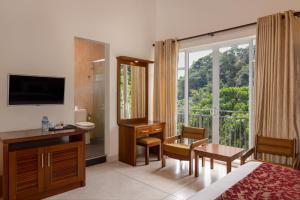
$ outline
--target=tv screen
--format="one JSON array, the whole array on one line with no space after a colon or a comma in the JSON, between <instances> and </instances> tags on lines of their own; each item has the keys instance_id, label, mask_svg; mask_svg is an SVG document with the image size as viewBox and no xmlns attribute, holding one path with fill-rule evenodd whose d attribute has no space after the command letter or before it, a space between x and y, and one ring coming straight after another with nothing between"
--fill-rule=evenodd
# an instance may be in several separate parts
<instances>
[{"instance_id":1,"label":"tv screen","mask_svg":"<svg viewBox=\"0 0 300 200\"><path fill-rule=\"evenodd\" d=\"M9 105L29 105L52 104L64 104L64 96L65 78L47 77L32 76L16 75L9 75L9 94L8 101Z\"/></svg>"}]
</instances>

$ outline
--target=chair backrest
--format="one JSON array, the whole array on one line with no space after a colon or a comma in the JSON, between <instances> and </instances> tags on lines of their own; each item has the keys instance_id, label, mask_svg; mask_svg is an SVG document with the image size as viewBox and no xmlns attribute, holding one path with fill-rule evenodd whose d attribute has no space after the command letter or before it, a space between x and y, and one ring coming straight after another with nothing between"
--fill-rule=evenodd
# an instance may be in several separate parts
<instances>
[{"instance_id":1,"label":"chair backrest","mask_svg":"<svg viewBox=\"0 0 300 200\"><path fill-rule=\"evenodd\" d=\"M182 129L182 133L181 131L182 138L196 139L198 140L207 138L206 137L206 130L205 128L201 128L189 127L183 126Z\"/></svg>"},{"instance_id":2,"label":"chair backrest","mask_svg":"<svg viewBox=\"0 0 300 200\"><path fill-rule=\"evenodd\" d=\"M274 155L278 155L283 156L290 157L294 158L296 155L296 140L294 139L283 139L267 137L259 136L257 134L255 144L256 142L255 149L255 159L257 159L257 153L265 153Z\"/></svg>"}]
</instances>

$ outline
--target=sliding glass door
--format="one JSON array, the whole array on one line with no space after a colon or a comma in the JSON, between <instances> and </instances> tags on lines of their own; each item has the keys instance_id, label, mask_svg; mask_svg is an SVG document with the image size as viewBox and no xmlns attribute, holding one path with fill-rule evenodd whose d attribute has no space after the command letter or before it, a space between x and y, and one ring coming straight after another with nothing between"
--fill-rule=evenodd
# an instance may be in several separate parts
<instances>
[{"instance_id":1,"label":"sliding glass door","mask_svg":"<svg viewBox=\"0 0 300 200\"><path fill-rule=\"evenodd\" d=\"M206 127L208 130L208 134L210 142L245 148L248 148L251 142L250 133L251 114L249 111L251 107L249 109L252 87L252 69L254 50L254 39L248 39L246 40L240 40L230 43L226 43L212 46L207 48L191 49L182 50L179 54L178 77L178 112L177 119L179 131L182 124L195 127Z\"/></svg>"}]
</instances>

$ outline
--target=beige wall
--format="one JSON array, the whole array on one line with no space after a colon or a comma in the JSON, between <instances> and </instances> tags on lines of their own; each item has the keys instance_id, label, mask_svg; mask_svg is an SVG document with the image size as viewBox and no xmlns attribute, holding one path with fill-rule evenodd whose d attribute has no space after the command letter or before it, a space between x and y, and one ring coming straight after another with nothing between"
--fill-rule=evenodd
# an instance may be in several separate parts
<instances>
[{"instance_id":1,"label":"beige wall","mask_svg":"<svg viewBox=\"0 0 300 200\"><path fill-rule=\"evenodd\" d=\"M75 52L75 106L86 109L89 114L93 115L93 110L94 110L93 106L94 86L94 82L92 61L101 59L105 59L105 45L98 42L93 41L80 38L75 38L74 44Z\"/></svg>"},{"instance_id":2,"label":"beige wall","mask_svg":"<svg viewBox=\"0 0 300 200\"><path fill-rule=\"evenodd\" d=\"M62 120L68 123L74 123L74 79L75 75L74 58L74 36L105 42L109 44L109 49L106 53L109 57L106 64L107 75L106 80L107 85L105 98L106 104L105 122L106 132L105 140L106 148L106 154L110 156L116 156L118 151L118 127L116 121L116 56L124 55L138 57L146 59L151 59L153 49L151 45L154 40L154 1L144 0L51 0L46 1L36 0L0 0L0 125L0 132L4 131L37 128L41 126L41 116L48 115L51 121L58 121ZM66 77L66 83L65 104L56 106L7 106L7 73L30 74Z\"/></svg>"},{"instance_id":3,"label":"beige wall","mask_svg":"<svg viewBox=\"0 0 300 200\"><path fill-rule=\"evenodd\" d=\"M46 1L36 0L0 0L0 131L36 128L40 127L40 122L42 115L48 115L51 121L64 121L72 124L74 120L74 78L75 74L74 67L74 36L86 38L107 43L109 44L109 51L105 53L110 57L106 63L107 76L106 81L107 85L105 99L107 112L105 113L106 133L105 142L107 155L116 157L118 150L118 127L116 121L116 56L125 55L149 59L153 59L153 49L151 45L155 39L164 39L172 37L185 37L239 25L255 21L257 17L288 9L300 10L300 0L255 0L251 1L231 0L222 1L218 0L111 0L50 0ZM66 77L66 85L65 104L56 106L7 106L7 73L29 74Z\"/></svg>"},{"instance_id":4,"label":"beige wall","mask_svg":"<svg viewBox=\"0 0 300 200\"><path fill-rule=\"evenodd\" d=\"M255 22L259 17L290 9L300 11L300 0L224 0L156 0L156 39L159 40L174 37L180 38L187 37L218 30L250 23Z\"/></svg>"}]
</instances>

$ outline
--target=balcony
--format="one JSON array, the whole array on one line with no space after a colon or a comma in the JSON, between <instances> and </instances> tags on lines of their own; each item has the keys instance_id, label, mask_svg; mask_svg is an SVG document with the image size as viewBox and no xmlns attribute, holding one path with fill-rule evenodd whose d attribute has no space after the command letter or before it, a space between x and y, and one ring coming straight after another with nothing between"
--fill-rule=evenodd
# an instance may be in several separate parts
<instances>
[{"instance_id":1,"label":"balcony","mask_svg":"<svg viewBox=\"0 0 300 200\"><path fill-rule=\"evenodd\" d=\"M248 112L242 111L236 111L220 110L219 115L215 115L215 117L219 117L219 143L225 145L237 147L247 149L249 148L249 118ZM209 142L212 142L212 131L213 121L212 123L213 116L211 110L198 110L196 111L194 110L189 112L189 126L198 127L203 127L207 128L208 132ZM178 132L182 124L184 124L184 112L178 112L177 116Z\"/></svg>"}]
</instances>

